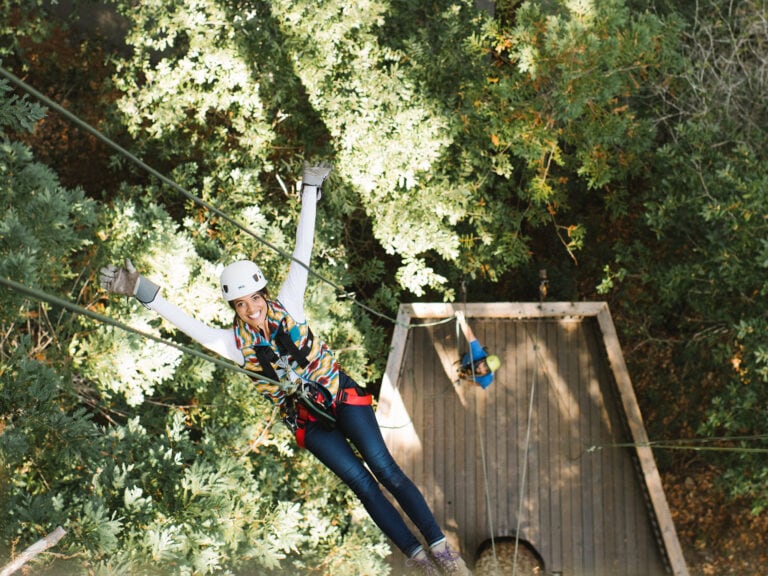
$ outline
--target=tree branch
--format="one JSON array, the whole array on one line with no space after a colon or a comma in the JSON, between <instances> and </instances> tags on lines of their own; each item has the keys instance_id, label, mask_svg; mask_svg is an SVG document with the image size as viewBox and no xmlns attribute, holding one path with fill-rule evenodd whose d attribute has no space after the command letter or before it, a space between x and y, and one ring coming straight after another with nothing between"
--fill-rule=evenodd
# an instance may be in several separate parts
<instances>
[{"instance_id":1,"label":"tree branch","mask_svg":"<svg viewBox=\"0 0 768 576\"><path fill-rule=\"evenodd\" d=\"M64 536L66 532L63 528L59 526L52 532L30 546L25 550L14 560L0 570L0 576L9 576L21 568L26 563L42 552L56 545Z\"/></svg>"}]
</instances>

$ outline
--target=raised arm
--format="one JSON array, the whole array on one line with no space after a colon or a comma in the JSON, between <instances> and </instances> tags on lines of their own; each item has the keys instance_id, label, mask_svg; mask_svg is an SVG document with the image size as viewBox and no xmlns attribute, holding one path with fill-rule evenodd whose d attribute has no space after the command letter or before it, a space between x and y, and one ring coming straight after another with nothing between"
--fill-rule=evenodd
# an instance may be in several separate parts
<instances>
[{"instance_id":1,"label":"raised arm","mask_svg":"<svg viewBox=\"0 0 768 576\"><path fill-rule=\"evenodd\" d=\"M209 350L240 365L244 364L244 358L237 346L232 328L219 328L210 326L194 318L158 294L152 302L146 303L146 307L156 312L188 336Z\"/></svg>"},{"instance_id":2,"label":"raised arm","mask_svg":"<svg viewBox=\"0 0 768 576\"><path fill-rule=\"evenodd\" d=\"M235 342L233 330L220 328L212 327L190 316L179 308L159 295L160 288L157 284L139 274L133 266L130 260L126 260L124 268L108 265L100 270L100 282L102 287L112 293L135 297L148 308L156 312L191 338L211 351L240 365L244 364L244 359Z\"/></svg>"},{"instance_id":3,"label":"raised arm","mask_svg":"<svg viewBox=\"0 0 768 576\"><path fill-rule=\"evenodd\" d=\"M459 323L466 340L470 343L476 339L476 338L471 328L466 321L463 311L456 311L455 315Z\"/></svg>"},{"instance_id":4,"label":"raised arm","mask_svg":"<svg viewBox=\"0 0 768 576\"><path fill-rule=\"evenodd\" d=\"M310 167L305 167L302 182L302 193L301 198L302 206L298 222L296 240L293 256L287 276L278 293L278 299L297 322L305 322L304 303L304 297L308 279L310 262L313 245L316 216L316 206L321 194L321 185L331 171L331 167L326 165L319 165Z\"/></svg>"}]
</instances>

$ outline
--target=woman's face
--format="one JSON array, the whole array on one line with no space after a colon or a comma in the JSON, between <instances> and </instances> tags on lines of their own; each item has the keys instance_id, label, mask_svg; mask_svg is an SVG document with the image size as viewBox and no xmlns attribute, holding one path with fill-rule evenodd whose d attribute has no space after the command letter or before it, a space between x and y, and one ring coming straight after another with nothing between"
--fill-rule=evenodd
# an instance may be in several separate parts
<instances>
[{"instance_id":1,"label":"woman's face","mask_svg":"<svg viewBox=\"0 0 768 576\"><path fill-rule=\"evenodd\" d=\"M236 299L232 303L238 317L244 322L256 330L260 330L266 328L267 308L267 303L265 298L260 292L256 292L251 295Z\"/></svg>"},{"instance_id":2,"label":"woman's face","mask_svg":"<svg viewBox=\"0 0 768 576\"><path fill-rule=\"evenodd\" d=\"M482 376L488 374L490 371L485 359L480 359L475 364L475 368L474 372L476 376Z\"/></svg>"}]
</instances>

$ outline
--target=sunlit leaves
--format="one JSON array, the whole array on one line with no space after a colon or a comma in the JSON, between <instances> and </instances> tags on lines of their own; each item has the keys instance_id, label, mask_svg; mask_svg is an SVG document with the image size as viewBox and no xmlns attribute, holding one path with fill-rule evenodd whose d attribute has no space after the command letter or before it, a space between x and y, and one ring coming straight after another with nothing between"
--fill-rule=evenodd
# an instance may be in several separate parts
<instances>
[{"instance_id":1,"label":"sunlit leaves","mask_svg":"<svg viewBox=\"0 0 768 576\"><path fill-rule=\"evenodd\" d=\"M175 154L186 144L188 152L206 146L205 140L213 136L221 147L220 154L231 148L230 138L239 145L238 156L247 155L263 161L272 133L264 118L263 104L260 98L258 77L254 77L253 68L239 49L238 36L246 25L259 25L241 11L234 20L230 14L213 2L147 2L128 8L133 27L126 41L134 46L133 57L120 63L114 82L125 94L118 104L124 115L124 124L134 135L166 140L174 134Z\"/></svg>"},{"instance_id":2,"label":"sunlit leaves","mask_svg":"<svg viewBox=\"0 0 768 576\"><path fill-rule=\"evenodd\" d=\"M445 259L455 259L458 240L450 225L461 217L466 201L462 190L432 176L451 141L446 111L440 101L431 99L419 88L424 79L414 75L408 53L385 46L376 33L382 22L383 4L338 11L333 5L310 2L273 2L273 10L284 14L291 25L283 28L287 38L296 49L295 68L334 139L338 160L338 171L359 193L363 207L372 218L374 234L386 250L403 258L405 264L398 275L405 287L419 294L425 284L440 288L445 280L423 267L423 253L436 250ZM426 62L415 61L415 66L426 66Z\"/></svg>"}]
</instances>

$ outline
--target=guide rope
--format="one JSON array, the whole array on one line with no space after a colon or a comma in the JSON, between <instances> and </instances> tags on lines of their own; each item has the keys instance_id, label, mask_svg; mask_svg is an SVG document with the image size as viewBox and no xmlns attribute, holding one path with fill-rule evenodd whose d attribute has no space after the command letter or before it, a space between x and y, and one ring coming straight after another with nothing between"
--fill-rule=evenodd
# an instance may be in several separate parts
<instances>
[{"instance_id":1,"label":"guide rope","mask_svg":"<svg viewBox=\"0 0 768 576\"><path fill-rule=\"evenodd\" d=\"M0 283L18 292L37 300L61 307L80 315L85 316L97 321L174 348L185 353L215 364L220 367L251 377L252 373L232 363L210 355L185 345L164 339L78 305L48 293L25 285L4 277L0 275ZM267 380L276 385L280 385L280 383L260 375L261 379Z\"/></svg>"},{"instance_id":2,"label":"guide rope","mask_svg":"<svg viewBox=\"0 0 768 576\"><path fill-rule=\"evenodd\" d=\"M768 434L747 436L726 436L706 438L686 438L630 443L615 443L589 446L584 452L592 453L608 449L627 448L651 448L673 450L710 451L745 453L768 453L768 448L761 448L741 446L708 446L703 444L718 442L768 441Z\"/></svg>"},{"instance_id":3,"label":"guide rope","mask_svg":"<svg viewBox=\"0 0 768 576\"><path fill-rule=\"evenodd\" d=\"M488 471L482 423L479 407L475 410L476 422L476 427L478 431L478 440L480 447L483 478L483 484L491 543L491 548L495 571L498 571L498 560L495 543L495 533L493 519L493 512L491 502L488 475ZM469 354L469 361L471 368L471 376L473 383L475 380L475 367L471 344L468 342ZM466 320L466 306L467 302L466 285L462 280L461 289L463 296L462 305L462 310ZM460 336L459 338L460 326L459 318L456 319L457 342L457 351L461 360L461 353L459 348Z\"/></svg>"},{"instance_id":4,"label":"guide rope","mask_svg":"<svg viewBox=\"0 0 768 576\"><path fill-rule=\"evenodd\" d=\"M350 299L352 303L381 318L397 324L396 319L370 307L356 299L354 293L345 291L343 287L315 271L309 266L273 244L215 206L190 192L152 167L132 153L106 136L83 120L14 75L0 65L0 75L59 113L71 122L98 139L147 172L188 199L220 217L241 231L249 235L285 258L292 260L306 269L311 275L333 287L337 293L337 297Z\"/></svg>"},{"instance_id":5,"label":"guide rope","mask_svg":"<svg viewBox=\"0 0 768 576\"><path fill-rule=\"evenodd\" d=\"M518 572L518 564L520 533L527 480L528 460L530 448L534 401L537 384L538 358L538 349L541 338L542 319L539 315L536 322L536 335L533 343L534 357L535 362L532 367L531 380L524 447L522 451L522 465L516 523L512 575L516 576ZM546 297L548 284L545 273L540 273L539 299L541 307Z\"/></svg>"}]
</instances>

